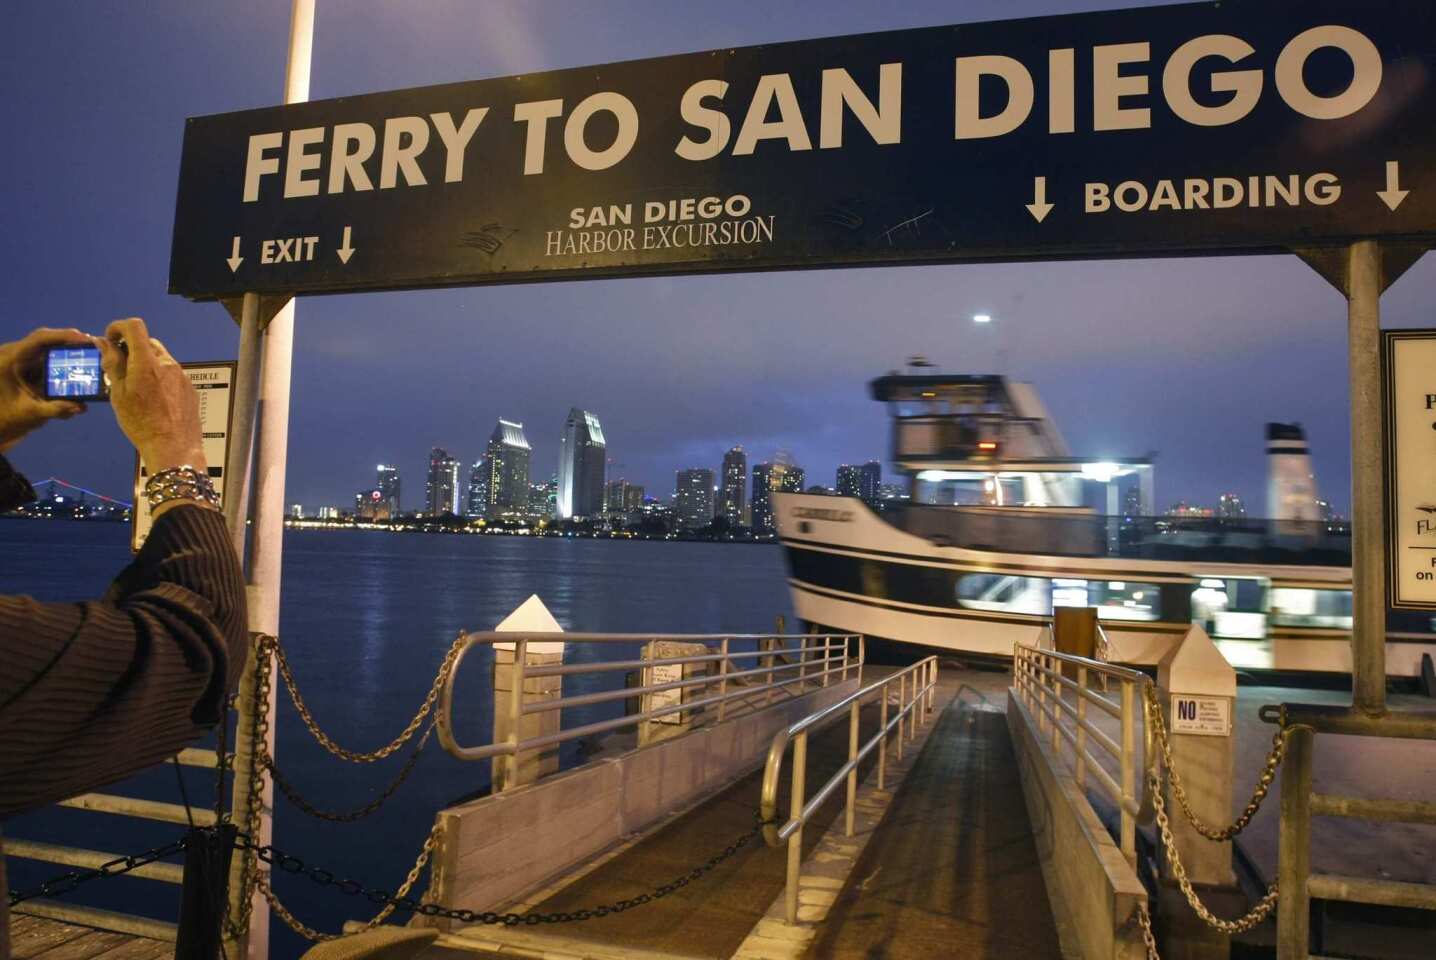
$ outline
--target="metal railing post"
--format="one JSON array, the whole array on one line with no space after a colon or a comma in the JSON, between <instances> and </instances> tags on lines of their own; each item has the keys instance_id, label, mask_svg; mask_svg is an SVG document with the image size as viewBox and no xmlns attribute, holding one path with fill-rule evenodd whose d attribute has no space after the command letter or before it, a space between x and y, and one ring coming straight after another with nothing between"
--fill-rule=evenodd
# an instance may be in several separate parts
<instances>
[{"instance_id":1,"label":"metal railing post","mask_svg":"<svg viewBox=\"0 0 1436 960\"><path fill-rule=\"evenodd\" d=\"M903 756L905 712L906 690L907 686L906 679L906 674L899 674L899 693L897 705L898 710L897 727L897 759L901 760Z\"/></svg>"},{"instance_id":2,"label":"metal railing post","mask_svg":"<svg viewBox=\"0 0 1436 960\"><path fill-rule=\"evenodd\" d=\"M830 639L825 639L824 641L821 664L821 685L826 688L829 684L829 673L831 653L834 648Z\"/></svg>"},{"instance_id":3,"label":"metal railing post","mask_svg":"<svg viewBox=\"0 0 1436 960\"><path fill-rule=\"evenodd\" d=\"M727 696L728 687L727 680L727 675L729 671L729 637L722 640L720 650L723 658L720 662L720 670L719 693L721 698L718 707L718 722L723 722L726 714Z\"/></svg>"},{"instance_id":4,"label":"metal railing post","mask_svg":"<svg viewBox=\"0 0 1436 960\"><path fill-rule=\"evenodd\" d=\"M800 644L798 658L799 663L797 689L798 696L805 693L808 673L809 647L809 638L805 634L798 640Z\"/></svg>"},{"instance_id":5,"label":"metal railing post","mask_svg":"<svg viewBox=\"0 0 1436 960\"><path fill-rule=\"evenodd\" d=\"M1122 680L1121 692L1121 849L1128 862L1136 866L1135 835L1135 820L1129 808L1135 805L1134 774L1133 756L1135 747L1135 686L1130 680Z\"/></svg>"},{"instance_id":6,"label":"metal railing post","mask_svg":"<svg viewBox=\"0 0 1436 960\"><path fill-rule=\"evenodd\" d=\"M854 764L847 777L847 803L845 821L845 836L853 837L855 825L855 810L857 787L857 766L856 761L859 748L859 703L855 700L850 708L849 737L849 762Z\"/></svg>"},{"instance_id":7,"label":"metal railing post","mask_svg":"<svg viewBox=\"0 0 1436 960\"><path fill-rule=\"evenodd\" d=\"M521 740L521 728L523 712L527 641L519 638L514 645L514 659L511 675L511 697L509 705L509 752L506 758L504 783L499 786L500 791L511 789L519 783L519 760L518 745Z\"/></svg>"},{"instance_id":8,"label":"metal railing post","mask_svg":"<svg viewBox=\"0 0 1436 960\"><path fill-rule=\"evenodd\" d=\"M765 684L768 690L767 695L767 700L770 705L778 697L778 691L772 686L774 674L773 669L775 661L774 645L777 641L773 638L767 638L761 642L768 652L767 656L763 658L763 664L767 670L765 677Z\"/></svg>"},{"instance_id":9,"label":"metal railing post","mask_svg":"<svg viewBox=\"0 0 1436 960\"><path fill-rule=\"evenodd\" d=\"M880 693L879 727L880 733L878 749L878 776L877 785L879 790L885 789L885 779L887 744L888 706L888 687L885 680Z\"/></svg>"},{"instance_id":10,"label":"metal railing post","mask_svg":"<svg viewBox=\"0 0 1436 960\"><path fill-rule=\"evenodd\" d=\"M1062 666L1054 659L1052 663L1053 671L1047 678L1053 692L1053 708L1051 738L1054 755L1060 757L1062 742L1061 731L1062 715L1061 706L1063 702L1063 691L1060 681Z\"/></svg>"},{"instance_id":11,"label":"metal railing post","mask_svg":"<svg viewBox=\"0 0 1436 960\"><path fill-rule=\"evenodd\" d=\"M928 669L930 674L929 679L930 686L928 694L927 710L930 713L934 712L935 708L936 685L939 673L939 665L935 657L930 661Z\"/></svg>"},{"instance_id":12,"label":"metal railing post","mask_svg":"<svg viewBox=\"0 0 1436 960\"><path fill-rule=\"evenodd\" d=\"M1277 916L1277 960L1307 960L1309 943L1310 818L1314 732L1310 726L1298 725L1289 730L1281 784L1278 868L1279 898Z\"/></svg>"},{"instance_id":13,"label":"metal railing post","mask_svg":"<svg viewBox=\"0 0 1436 960\"><path fill-rule=\"evenodd\" d=\"M797 917L803 830L802 817L805 795L805 774L807 747L807 730L798 734L793 746L793 767L790 806L790 819L799 824L788 839L785 903L787 923L796 923Z\"/></svg>"},{"instance_id":14,"label":"metal railing post","mask_svg":"<svg viewBox=\"0 0 1436 960\"><path fill-rule=\"evenodd\" d=\"M1038 729L1040 734L1048 731L1049 720L1047 716L1047 678L1041 671L1046 667L1046 657L1038 654L1034 657L1033 670L1033 680L1038 706Z\"/></svg>"},{"instance_id":15,"label":"metal railing post","mask_svg":"<svg viewBox=\"0 0 1436 960\"><path fill-rule=\"evenodd\" d=\"M1079 787L1086 788L1087 732L1086 728L1088 676L1087 667L1078 667L1078 693L1076 705L1077 714L1075 735L1076 751L1074 776Z\"/></svg>"}]
</instances>

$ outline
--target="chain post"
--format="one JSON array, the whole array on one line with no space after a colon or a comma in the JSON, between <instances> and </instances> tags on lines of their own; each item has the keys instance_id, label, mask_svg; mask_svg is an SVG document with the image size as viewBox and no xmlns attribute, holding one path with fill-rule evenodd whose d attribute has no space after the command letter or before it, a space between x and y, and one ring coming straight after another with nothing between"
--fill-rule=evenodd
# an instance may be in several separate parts
<instances>
[{"instance_id":1,"label":"chain post","mask_svg":"<svg viewBox=\"0 0 1436 960\"><path fill-rule=\"evenodd\" d=\"M224 913L227 900L227 882L237 831L233 823L221 823L212 829L192 828L185 837L185 856L175 956L200 960L212 960L219 956L223 934Z\"/></svg>"},{"instance_id":2,"label":"chain post","mask_svg":"<svg viewBox=\"0 0 1436 960\"><path fill-rule=\"evenodd\" d=\"M1307 960L1309 945L1309 908L1310 838L1313 748L1315 733L1310 726L1298 725L1289 729L1286 761L1282 777L1278 864L1278 877L1284 893L1278 912L1277 933L1277 960Z\"/></svg>"}]
</instances>

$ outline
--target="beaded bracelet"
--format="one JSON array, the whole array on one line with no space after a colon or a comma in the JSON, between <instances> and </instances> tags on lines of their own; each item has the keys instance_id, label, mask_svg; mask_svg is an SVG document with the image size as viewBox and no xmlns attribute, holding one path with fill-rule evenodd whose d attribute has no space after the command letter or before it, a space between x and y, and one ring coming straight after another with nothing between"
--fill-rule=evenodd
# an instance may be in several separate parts
<instances>
[{"instance_id":1,"label":"beaded bracelet","mask_svg":"<svg viewBox=\"0 0 1436 960\"><path fill-rule=\"evenodd\" d=\"M150 476L145 485L143 495L152 510L169 501L182 499L195 501L216 508L220 507L220 496L215 490L208 474L189 465L182 465L160 471Z\"/></svg>"}]
</instances>

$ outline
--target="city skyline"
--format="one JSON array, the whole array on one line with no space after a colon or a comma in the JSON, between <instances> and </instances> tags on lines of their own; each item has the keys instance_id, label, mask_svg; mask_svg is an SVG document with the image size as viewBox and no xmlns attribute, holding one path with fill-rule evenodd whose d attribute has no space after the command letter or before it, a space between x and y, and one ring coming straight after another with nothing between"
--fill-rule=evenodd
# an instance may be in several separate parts
<instances>
[{"instance_id":1,"label":"city skyline","mask_svg":"<svg viewBox=\"0 0 1436 960\"><path fill-rule=\"evenodd\" d=\"M837 465L885 456L887 415L866 396L865 382L921 352L954 371L1006 373L1036 383L1074 449L1096 459L1157 453L1159 501L1210 501L1214 491L1235 491L1252 509L1264 501L1263 422L1304 422L1322 495L1346 513L1350 488L1345 304L1327 283L1292 256L1267 257L916 267L623 280L303 298L298 306L287 502L347 504L379 463L394 459L417 491L429 445L459 454L466 475L484 443L475 408L530 424L535 467L545 476L556 459L562 413L574 404L602 412L623 476L657 491L689 464L720 465L722 451L741 441L753 463L785 449L817 476L830 477ZM6 248L12 280L5 340L43 323L99 332L113 316L142 315L177 357L197 361L234 357L236 326L218 305L186 303L165 291L183 118L276 103L288 32L288 8L257 6L239 22L203 5L155 3L129 17L100 21L79 8L21 6L12 19L22 43L2 68L13 89L36 91L0 106L17 142L45 142L51 150L7 152L0 169L44 200L14 208ZM417 18L382 3L357 0L344 8L319 4L312 93L318 98L716 48L906 27L1100 9L1103 0L975 0L962 6L920 0L897 7L833 0L819 26L806 11L737 0L720 10L657 7L617 0L601 15L579 3L481 7L435 1ZM130 489L134 453L98 403L83 417L42 430L11 451L15 465L33 476L59 475L114 496ZM1436 258L1427 257L1383 298L1386 327L1425 326L1436 281ZM35 79L65 62L70 82L40 87ZM208 76L206 84L173 84L176 72ZM84 116L86 123L56 128L54 116Z\"/></svg>"}]
</instances>

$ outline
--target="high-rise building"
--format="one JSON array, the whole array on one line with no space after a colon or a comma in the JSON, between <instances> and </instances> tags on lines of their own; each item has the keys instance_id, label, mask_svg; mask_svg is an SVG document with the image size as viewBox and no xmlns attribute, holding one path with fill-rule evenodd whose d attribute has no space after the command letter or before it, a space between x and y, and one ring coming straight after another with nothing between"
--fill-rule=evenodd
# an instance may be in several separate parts
<instances>
[{"instance_id":1,"label":"high-rise building","mask_svg":"<svg viewBox=\"0 0 1436 960\"><path fill-rule=\"evenodd\" d=\"M1220 496L1216 510L1216 516L1225 519L1244 519L1247 515L1246 509L1242 500L1236 494L1228 493Z\"/></svg>"},{"instance_id":2,"label":"high-rise building","mask_svg":"<svg viewBox=\"0 0 1436 960\"><path fill-rule=\"evenodd\" d=\"M289 517L293 519L304 519L303 508L301 504L296 503L290 505L289 512Z\"/></svg>"},{"instance_id":3,"label":"high-rise building","mask_svg":"<svg viewBox=\"0 0 1436 960\"><path fill-rule=\"evenodd\" d=\"M746 502L747 468L747 457L741 446L736 446L726 452L723 459L715 514L724 518L730 526L743 526Z\"/></svg>"},{"instance_id":4,"label":"high-rise building","mask_svg":"<svg viewBox=\"0 0 1436 960\"><path fill-rule=\"evenodd\" d=\"M625 479L610 480L605 486L603 513L610 518L621 519L626 511L625 504L627 492L629 485Z\"/></svg>"},{"instance_id":5,"label":"high-rise building","mask_svg":"<svg viewBox=\"0 0 1436 960\"><path fill-rule=\"evenodd\" d=\"M471 466L468 481L465 515L472 518L484 518L488 516L490 474L490 464L487 456L483 456Z\"/></svg>"},{"instance_id":6,"label":"high-rise building","mask_svg":"<svg viewBox=\"0 0 1436 960\"><path fill-rule=\"evenodd\" d=\"M755 465L752 472L752 508L751 513L752 527L755 534L771 534L776 528L771 497L772 492L783 492L800 493L803 488L804 472L802 468L780 462L766 462Z\"/></svg>"},{"instance_id":7,"label":"high-rise building","mask_svg":"<svg viewBox=\"0 0 1436 960\"><path fill-rule=\"evenodd\" d=\"M426 515L435 517L447 514L458 514L460 507L459 462L448 454L443 448L436 447L431 449L426 487Z\"/></svg>"},{"instance_id":8,"label":"high-rise building","mask_svg":"<svg viewBox=\"0 0 1436 960\"><path fill-rule=\"evenodd\" d=\"M862 467L844 464L837 467L835 485L838 495L847 497L860 498L862 494Z\"/></svg>"},{"instance_id":9,"label":"high-rise building","mask_svg":"<svg viewBox=\"0 0 1436 960\"><path fill-rule=\"evenodd\" d=\"M486 459L489 464L488 505L487 516L492 519L506 513L527 513L529 509L530 491L530 465L531 449L521 423L499 419L487 446Z\"/></svg>"},{"instance_id":10,"label":"high-rise building","mask_svg":"<svg viewBox=\"0 0 1436 960\"><path fill-rule=\"evenodd\" d=\"M606 444L599 420L592 413L573 407L567 416L561 441L557 485L556 516L562 519L578 517L597 517L603 510Z\"/></svg>"},{"instance_id":11,"label":"high-rise building","mask_svg":"<svg viewBox=\"0 0 1436 960\"><path fill-rule=\"evenodd\" d=\"M678 529L694 529L708 526L714 518L714 474L710 468L691 468L677 472L675 490L674 517Z\"/></svg>"},{"instance_id":12,"label":"high-rise building","mask_svg":"<svg viewBox=\"0 0 1436 960\"><path fill-rule=\"evenodd\" d=\"M400 478L397 466L378 464L377 469L377 479L376 488L381 492L381 497L384 501L390 517L397 518L401 511L400 488Z\"/></svg>"},{"instance_id":13,"label":"high-rise building","mask_svg":"<svg viewBox=\"0 0 1436 960\"><path fill-rule=\"evenodd\" d=\"M645 498L645 487L641 485L629 484L625 492L624 501L624 514L629 515L641 511L643 507Z\"/></svg>"},{"instance_id":14,"label":"high-rise building","mask_svg":"<svg viewBox=\"0 0 1436 960\"><path fill-rule=\"evenodd\" d=\"M384 499L382 492L377 488L356 492L354 514L356 518L364 520L388 520L392 518L387 503Z\"/></svg>"},{"instance_id":15,"label":"high-rise building","mask_svg":"<svg viewBox=\"0 0 1436 960\"><path fill-rule=\"evenodd\" d=\"M869 460L860 467L859 496L864 502L870 505L876 504L881 498L880 492L882 473L881 462L877 460Z\"/></svg>"}]
</instances>

